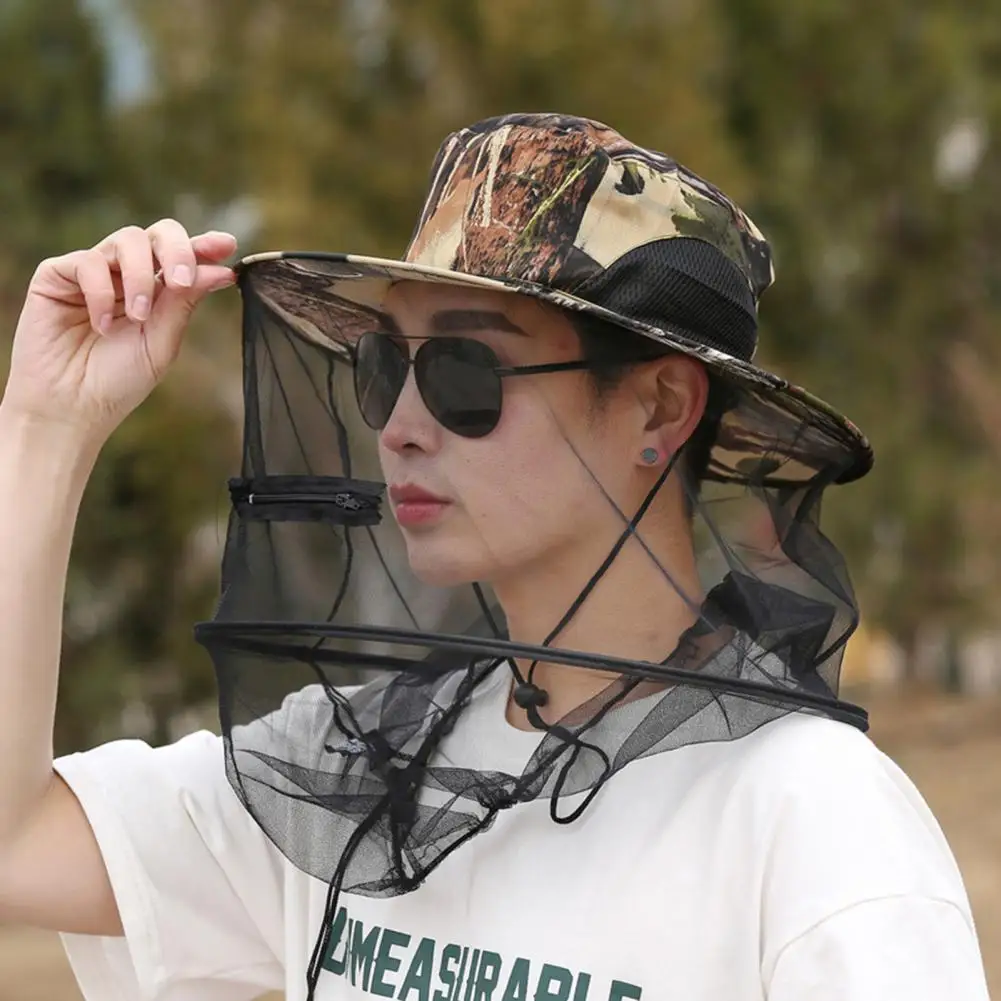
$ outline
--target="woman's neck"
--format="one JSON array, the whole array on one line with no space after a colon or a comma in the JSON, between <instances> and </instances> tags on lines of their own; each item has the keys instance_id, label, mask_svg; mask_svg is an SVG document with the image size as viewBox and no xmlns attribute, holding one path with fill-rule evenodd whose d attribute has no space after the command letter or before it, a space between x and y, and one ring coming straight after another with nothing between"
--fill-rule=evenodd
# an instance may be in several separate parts
<instances>
[{"instance_id":1,"label":"woman's neck","mask_svg":"<svg viewBox=\"0 0 1001 1001\"><path fill-rule=\"evenodd\" d=\"M703 599L689 533L683 532L659 546L655 562L639 542L630 539L564 628L547 645L575 651L642 661L661 662L673 652L681 636L697 619ZM581 558L549 564L546 570L496 588L512 640L541 646L581 593L603 557L604 553L586 564ZM523 677L531 670L533 684L547 692L548 702L540 714L547 723L555 722L620 679L616 673L544 662L518 661ZM508 720L521 728L532 729L524 711L512 702L508 706Z\"/></svg>"}]
</instances>

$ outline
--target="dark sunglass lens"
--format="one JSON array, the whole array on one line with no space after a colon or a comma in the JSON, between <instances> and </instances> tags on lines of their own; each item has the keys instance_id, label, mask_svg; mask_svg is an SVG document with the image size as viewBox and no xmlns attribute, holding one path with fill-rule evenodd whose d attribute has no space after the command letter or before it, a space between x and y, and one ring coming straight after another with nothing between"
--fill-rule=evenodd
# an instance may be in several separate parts
<instances>
[{"instance_id":1,"label":"dark sunglass lens","mask_svg":"<svg viewBox=\"0 0 1001 1001\"><path fill-rule=\"evenodd\" d=\"M470 339L441 337L428 340L419 350L415 359L415 375L418 388L431 414L449 431L468 438L482 437L494 430L500 418L502 394L501 380L495 370L500 364L493 351L482 342Z\"/></svg>"},{"instance_id":2,"label":"dark sunglass lens","mask_svg":"<svg viewBox=\"0 0 1001 1001\"><path fill-rule=\"evenodd\" d=\"M363 334L357 342L354 367L354 382L357 401L363 418L370 427L377 430L383 429L387 424L407 378L409 362L403 348L389 335L376 332Z\"/></svg>"}]
</instances>

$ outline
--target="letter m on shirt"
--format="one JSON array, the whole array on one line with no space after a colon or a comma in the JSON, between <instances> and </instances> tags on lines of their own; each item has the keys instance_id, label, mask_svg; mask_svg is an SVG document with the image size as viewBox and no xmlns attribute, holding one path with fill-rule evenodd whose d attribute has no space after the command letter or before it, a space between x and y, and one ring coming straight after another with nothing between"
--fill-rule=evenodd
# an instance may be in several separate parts
<instances>
[{"instance_id":1,"label":"letter m on shirt","mask_svg":"<svg viewBox=\"0 0 1001 1001\"><path fill-rule=\"evenodd\" d=\"M376 925L366 935L364 925L359 919L353 922L350 957L350 982L355 986L358 982L359 969L361 973L361 985L364 990L368 991L373 961L375 957L378 941L382 929Z\"/></svg>"}]
</instances>

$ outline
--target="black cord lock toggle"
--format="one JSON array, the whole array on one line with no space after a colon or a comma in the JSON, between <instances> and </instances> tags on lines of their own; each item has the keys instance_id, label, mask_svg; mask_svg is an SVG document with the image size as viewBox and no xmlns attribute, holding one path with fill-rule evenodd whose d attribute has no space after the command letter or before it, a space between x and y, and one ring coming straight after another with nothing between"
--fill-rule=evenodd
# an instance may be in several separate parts
<instances>
[{"instance_id":1,"label":"black cord lock toggle","mask_svg":"<svg viewBox=\"0 0 1001 1001\"><path fill-rule=\"evenodd\" d=\"M522 709L539 708L545 706L548 702L548 692L529 682L521 682L514 688L513 697L516 704Z\"/></svg>"}]
</instances>

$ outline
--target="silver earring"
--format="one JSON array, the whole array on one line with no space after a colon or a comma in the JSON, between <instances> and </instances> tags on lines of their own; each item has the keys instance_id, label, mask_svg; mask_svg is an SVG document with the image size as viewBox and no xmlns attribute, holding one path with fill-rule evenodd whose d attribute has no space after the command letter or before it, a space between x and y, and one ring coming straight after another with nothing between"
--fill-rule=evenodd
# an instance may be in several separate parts
<instances>
[{"instance_id":1,"label":"silver earring","mask_svg":"<svg viewBox=\"0 0 1001 1001\"><path fill-rule=\"evenodd\" d=\"M654 465L659 459L659 451L655 448L649 447L642 450L641 457L644 463L648 465Z\"/></svg>"}]
</instances>

